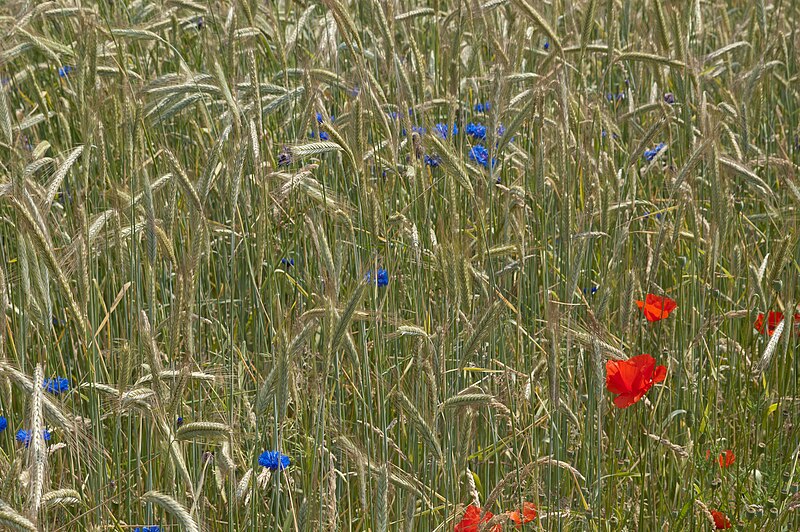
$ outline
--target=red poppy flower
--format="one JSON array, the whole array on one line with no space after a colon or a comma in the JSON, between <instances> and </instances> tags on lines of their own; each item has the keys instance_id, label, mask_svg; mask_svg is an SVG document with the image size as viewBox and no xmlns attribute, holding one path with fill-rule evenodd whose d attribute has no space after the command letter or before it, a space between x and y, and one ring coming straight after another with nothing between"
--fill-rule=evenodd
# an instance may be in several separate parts
<instances>
[{"instance_id":1,"label":"red poppy flower","mask_svg":"<svg viewBox=\"0 0 800 532\"><path fill-rule=\"evenodd\" d=\"M667 297L663 297L653 294L647 294L645 300L646 301L636 301L637 306L642 309L647 321L654 322L668 317L671 312L677 308L677 305L675 301Z\"/></svg>"},{"instance_id":2,"label":"red poppy flower","mask_svg":"<svg viewBox=\"0 0 800 532\"><path fill-rule=\"evenodd\" d=\"M783 312L769 311L767 317L767 333L771 336L779 323L783 321L784 317ZM754 328L762 334L764 333L764 314L760 312L754 324Z\"/></svg>"},{"instance_id":3,"label":"red poppy flower","mask_svg":"<svg viewBox=\"0 0 800 532\"><path fill-rule=\"evenodd\" d=\"M784 313L777 311L770 311L767 315L767 324L766 331L771 337L780 322L781 323L784 319ZM753 327L762 334L764 333L764 313L759 313ZM800 323L800 313L796 313L793 317L794 323Z\"/></svg>"},{"instance_id":4,"label":"red poppy flower","mask_svg":"<svg viewBox=\"0 0 800 532\"><path fill-rule=\"evenodd\" d=\"M729 467L733 464L735 460L735 456L732 450L724 450L718 457L718 461L721 468L725 468Z\"/></svg>"},{"instance_id":5,"label":"red poppy flower","mask_svg":"<svg viewBox=\"0 0 800 532\"><path fill-rule=\"evenodd\" d=\"M730 520L721 512L717 510L713 509L710 512L713 518L716 529L728 529L732 527Z\"/></svg>"},{"instance_id":6,"label":"red poppy flower","mask_svg":"<svg viewBox=\"0 0 800 532\"><path fill-rule=\"evenodd\" d=\"M614 404L620 408L626 408L640 400L654 384L664 381L666 376L666 367L661 365L656 367L654 358L648 354L642 354L627 360L608 360L606 366L607 376L606 381L607 389L614 394L619 394L614 399Z\"/></svg>"},{"instance_id":7,"label":"red poppy flower","mask_svg":"<svg viewBox=\"0 0 800 532\"><path fill-rule=\"evenodd\" d=\"M522 515L520 518L520 512L516 510L508 513L508 517L511 521L515 522L517 527L520 527L523 523L527 523L533 521L537 516L537 509L534 504L529 502L524 502L523 507Z\"/></svg>"},{"instance_id":8,"label":"red poppy flower","mask_svg":"<svg viewBox=\"0 0 800 532\"><path fill-rule=\"evenodd\" d=\"M471 503L466 509L465 513L460 522L455 525L454 532L478 532L480 524L487 522L494 516L491 511L486 511L482 520L481 517L481 509ZM490 532L501 532L502 526L498 524L492 528Z\"/></svg>"}]
</instances>

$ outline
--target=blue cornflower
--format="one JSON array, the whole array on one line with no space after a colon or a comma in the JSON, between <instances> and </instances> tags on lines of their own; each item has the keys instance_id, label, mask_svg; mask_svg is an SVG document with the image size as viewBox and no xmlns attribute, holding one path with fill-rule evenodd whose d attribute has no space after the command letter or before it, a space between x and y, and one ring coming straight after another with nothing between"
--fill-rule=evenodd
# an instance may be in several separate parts
<instances>
[{"instance_id":1,"label":"blue cornflower","mask_svg":"<svg viewBox=\"0 0 800 532\"><path fill-rule=\"evenodd\" d=\"M284 147L278 155L277 161L279 166L288 166L292 164L293 159L291 151L288 147L284 146Z\"/></svg>"},{"instance_id":2,"label":"blue cornflower","mask_svg":"<svg viewBox=\"0 0 800 532\"><path fill-rule=\"evenodd\" d=\"M645 150L643 155L646 161L650 162L655 158L658 153L666 147L666 143L660 143L653 148L649 150Z\"/></svg>"},{"instance_id":3,"label":"blue cornflower","mask_svg":"<svg viewBox=\"0 0 800 532\"><path fill-rule=\"evenodd\" d=\"M434 167L438 167L440 165L441 161L440 157L437 155L432 155L425 154L424 157L424 163L428 166Z\"/></svg>"},{"instance_id":4,"label":"blue cornflower","mask_svg":"<svg viewBox=\"0 0 800 532\"><path fill-rule=\"evenodd\" d=\"M293 258L282 258L280 263L288 268L294 266L294 262Z\"/></svg>"},{"instance_id":5,"label":"blue cornflower","mask_svg":"<svg viewBox=\"0 0 800 532\"><path fill-rule=\"evenodd\" d=\"M48 379L44 379L43 384L43 388L49 392L53 394L58 395L69 390L69 380L64 377L56 377Z\"/></svg>"},{"instance_id":6,"label":"blue cornflower","mask_svg":"<svg viewBox=\"0 0 800 532\"><path fill-rule=\"evenodd\" d=\"M73 67L68 65L64 65L66 66L59 67L58 72L59 77L63 78L67 76L73 69Z\"/></svg>"},{"instance_id":7,"label":"blue cornflower","mask_svg":"<svg viewBox=\"0 0 800 532\"><path fill-rule=\"evenodd\" d=\"M16 434L16 438L19 442L24 444L27 449L31 441L31 435L30 431L20 429ZM51 438L50 432L45 428L42 433L43 439L48 442Z\"/></svg>"},{"instance_id":8,"label":"blue cornflower","mask_svg":"<svg viewBox=\"0 0 800 532\"><path fill-rule=\"evenodd\" d=\"M436 133L439 137L443 139L447 139L448 135L448 128L447 124L441 123L437 123L435 126ZM454 136L458 134L458 129L456 124L453 124L452 131L452 135Z\"/></svg>"},{"instance_id":9,"label":"blue cornflower","mask_svg":"<svg viewBox=\"0 0 800 532\"><path fill-rule=\"evenodd\" d=\"M470 150L469 154L469 158L474 161L483 166L488 168L489 164L489 152L484 146L480 145L476 145ZM492 167L494 167L496 163L496 158L492 158L491 163Z\"/></svg>"},{"instance_id":10,"label":"blue cornflower","mask_svg":"<svg viewBox=\"0 0 800 532\"><path fill-rule=\"evenodd\" d=\"M397 120L398 118L399 117L397 112L395 111L390 111L386 114L393 120Z\"/></svg>"},{"instance_id":11,"label":"blue cornflower","mask_svg":"<svg viewBox=\"0 0 800 532\"><path fill-rule=\"evenodd\" d=\"M358 85L354 85L349 91L350 96L355 98L356 97L360 94L360 88Z\"/></svg>"},{"instance_id":12,"label":"blue cornflower","mask_svg":"<svg viewBox=\"0 0 800 532\"><path fill-rule=\"evenodd\" d=\"M499 125L497 129L497 133L498 137L503 136L506 131L506 129L503 125Z\"/></svg>"},{"instance_id":13,"label":"blue cornflower","mask_svg":"<svg viewBox=\"0 0 800 532\"><path fill-rule=\"evenodd\" d=\"M156 525L151 525L153 526L137 527L134 530L134 532L160 532L160 527Z\"/></svg>"},{"instance_id":14,"label":"blue cornflower","mask_svg":"<svg viewBox=\"0 0 800 532\"><path fill-rule=\"evenodd\" d=\"M425 134L426 133L426 129L424 127L420 126L412 126L412 132L416 132L417 133L421 136Z\"/></svg>"},{"instance_id":15,"label":"blue cornflower","mask_svg":"<svg viewBox=\"0 0 800 532\"><path fill-rule=\"evenodd\" d=\"M669 92L668 92L664 94L663 98L666 103L671 105L675 103L675 98L673 93Z\"/></svg>"},{"instance_id":16,"label":"blue cornflower","mask_svg":"<svg viewBox=\"0 0 800 532\"><path fill-rule=\"evenodd\" d=\"M475 123L469 122L466 127L466 133L471 136L475 138L483 140L486 136L486 127L479 123Z\"/></svg>"},{"instance_id":17,"label":"blue cornflower","mask_svg":"<svg viewBox=\"0 0 800 532\"><path fill-rule=\"evenodd\" d=\"M0 433L6 430L8 423L6 418L2 416L0 416Z\"/></svg>"},{"instance_id":18,"label":"blue cornflower","mask_svg":"<svg viewBox=\"0 0 800 532\"><path fill-rule=\"evenodd\" d=\"M598 291L598 287L597 286L593 286L589 289L587 288L583 288L583 293L585 294L589 294L593 295Z\"/></svg>"},{"instance_id":19,"label":"blue cornflower","mask_svg":"<svg viewBox=\"0 0 800 532\"><path fill-rule=\"evenodd\" d=\"M324 131L320 131L319 134L319 139L325 141L329 140L330 137L328 133ZM309 135L311 139L315 138L316 133L312 131Z\"/></svg>"},{"instance_id":20,"label":"blue cornflower","mask_svg":"<svg viewBox=\"0 0 800 532\"><path fill-rule=\"evenodd\" d=\"M184 419L182 416L178 416L176 421L176 425L179 429L184 423Z\"/></svg>"},{"instance_id":21,"label":"blue cornflower","mask_svg":"<svg viewBox=\"0 0 800 532\"><path fill-rule=\"evenodd\" d=\"M204 26L204 19L202 16L198 16L195 20L196 28L199 30L203 28Z\"/></svg>"},{"instance_id":22,"label":"blue cornflower","mask_svg":"<svg viewBox=\"0 0 800 532\"><path fill-rule=\"evenodd\" d=\"M264 451L259 457L258 462L261 466L273 471L285 469L291 465L291 461L289 457L277 451Z\"/></svg>"},{"instance_id":23,"label":"blue cornflower","mask_svg":"<svg viewBox=\"0 0 800 532\"><path fill-rule=\"evenodd\" d=\"M321 124L324 122L324 118L321 113L316 113L316 119L319 124ZM334 115L331 115L330 117L330 121L334 123L335 119Z\"/></svg>"},{"instance_id":24,"label":"blue cornflower","mask_svg":"<svg viewBox=\"0 0 800 532\"><path fill-rule=\"evenodd\" d=\"M543 46L544 50L548 50L550 46L549 42L547 41L546 40Z\"/></svg>"},{"instance_id":25,"label":"blue cornflower","mask_svg":"<svg viewBox=\"0 0 800 532\"><path fill-rule=\"evenodd\" d=\"M484 103L479 103L475 104L474 109L474 111L481 113L490 111L491 106L490 102L486 102Z\"/></svg>"},{"instance_id":26,"label":"blue cornflower","mask_svg":"<svg viewBox=\"0 0 800 532\"><path fill-rule=\"evenodd\" d=\"M376 278L377 285L380 287L383 286L387 286L389 282L388 271L383 268L378 268ZM371 284L373 281L373 272L368 271L365 276L365 281Z\"/></svg>"}]
</instances>

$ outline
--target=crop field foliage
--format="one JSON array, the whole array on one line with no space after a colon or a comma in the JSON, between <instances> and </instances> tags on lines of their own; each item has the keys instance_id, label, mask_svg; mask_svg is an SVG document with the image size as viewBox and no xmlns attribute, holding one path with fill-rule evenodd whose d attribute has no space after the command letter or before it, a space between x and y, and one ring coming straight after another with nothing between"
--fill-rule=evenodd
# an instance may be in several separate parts
<instances>
[{"instance_id":1,"label":"crop field foliage","mask_svg":"<svg viewBox=\"0 0 800 532\"><path fill-rule=\"evenodd\" d=\"M800 361L798 212L800 197L800 3L796 0L565 0L79 1L5 1L0 10L0 417L0 530L226 531L257 530L514 530L514 514L527 530L711 530L728 521L734 530L800 530ZM645 352L655 359L634 403L623 409L610 373ZM669 297L678 307L654 322L647 294Z\"/></svg>"}]
</instances>

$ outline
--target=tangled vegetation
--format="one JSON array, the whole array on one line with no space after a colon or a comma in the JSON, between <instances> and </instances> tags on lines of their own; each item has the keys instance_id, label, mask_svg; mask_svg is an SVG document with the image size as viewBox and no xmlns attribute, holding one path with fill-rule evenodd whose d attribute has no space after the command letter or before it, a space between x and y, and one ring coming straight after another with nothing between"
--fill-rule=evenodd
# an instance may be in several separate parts
<instances>
[{"instance_id":1,"label":"tangled vegetation","mask_svg":"<svg viewBox=\"0 0 800 532\"><path fill-rule=\"evenodd\" d=\"M6 1L0 3L0 462L0 529L69 531L416 530L800 530L800 356L800 232L800 2L793 0L547 0L277 0Z\"/></svg>"}]
</instances>

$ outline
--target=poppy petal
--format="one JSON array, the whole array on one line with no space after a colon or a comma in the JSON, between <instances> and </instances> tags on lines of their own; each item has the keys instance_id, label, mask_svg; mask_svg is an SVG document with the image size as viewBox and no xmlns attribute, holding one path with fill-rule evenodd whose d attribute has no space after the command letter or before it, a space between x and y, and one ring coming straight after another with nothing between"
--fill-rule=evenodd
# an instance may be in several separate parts
<instances>
[{"instance_id":1,"label":"poppy petal","mask_svg":"<svg viewBox=\"0 0 800 532\"><path fill-rule=\"evenodd\" d=\"M634 365L640 372L644 374L645 378L649 378L652 374L655 367L655 359L651 355L647 354L641 354L636 356L629 359L628 362Z\"/></svg>"},{"instance_id":2,"label":"poppy petal","mask_svg":"<svg viewBox=\"0 0 800 532\"><path fill-rule=\"evenodd\" d=\"M662 365L658 365L655 369L653 376L653 382L658 383L663 382L666 378L667 368Z\"/></svg>"},{"instance_id":3,"label":"poppy petal","mask_svg":"<svg viewBox=\"0 0 800 532\"><path fill-rule=\"evenodd\" d=\"M481 508L471 504L467 508L461 520L454 526L454 532L477 532L480 522ZM491 512L487 512L486 516L491 516ZM488 518L484 517L484 521Z\"/></svg>"},{"instance_id":4,"label":"poppy petal","mask_svg":"<svg viewBox=\"0 0 800 532\"><path fill-rule=\"evenodd\" d=\"M636 403L640 399L642 395L637 394L633 393L627 394L622 394L614 398L614 403L618 408L623 409L628 407Z\"/></svg>"},{"instance_id":5,"label":"poppy petal","mask_svg":"<svg viewBox=\"0 0 800 532\"><path fill-rule=\"evenodd\" d=\"M626 361L609 360L607 363L607 388L614 394L629 393L635 390L636 383L640 378L639 372L635 366Z\"/></svg>"},{"instance_id":6,"label":"poppy petal","mask_svg":"<svg viewBox=\"0 0 800 532\"><path fill-rule=\"evenodd\" d=\"M716 529L730 529L732 525L729 519L721 512L717 510L712 509L710 512L712 516L714 523Z\"/></svg>"},{"instance_id":7,"label":"poppy petal","mask_svg":"<svg viewBox=\"0 0 800 532\"><path fill-rule=\"evenodd\" d=\"M637 302L638 306L643 309L646 319L652 322L668 317L669 313L670 313L677 308L677 303L673 300L667 297L663 297L653 294L647 294L643 306Z\"/></svg>"},{"instance_id":8,"label":"poppy petal","mask_svg":"<svg viewBox=\"0 0 800 532\"><path fill-rule=\"evenodd\" d=\"M606 364L606 374L607 372L606 383L607 388L611 393L618 394L625 393L626 389L624 388L624 384L620 375L619 365L619 361L615 360L608 360Z\"/></svg>"},{"instance_id":9,"label":"poppy petal","mask_svg":"<svg viewBox=\"0 0 800 532\"><path fill-rule=\"evenodd\" d=\"M532 521L536 518L538 514L537 507L533 503L529 502L525 502L523 505L523 522L527 523Z\"/></svg>"}]
</instances>

